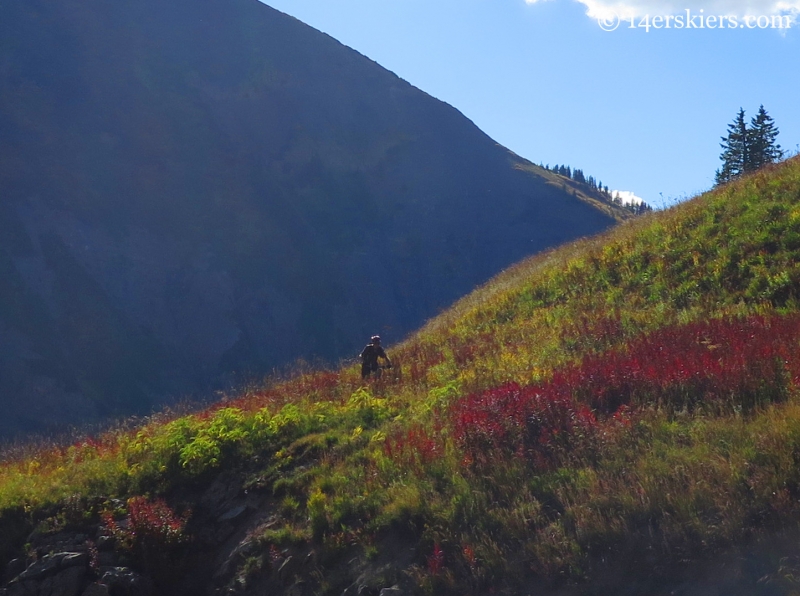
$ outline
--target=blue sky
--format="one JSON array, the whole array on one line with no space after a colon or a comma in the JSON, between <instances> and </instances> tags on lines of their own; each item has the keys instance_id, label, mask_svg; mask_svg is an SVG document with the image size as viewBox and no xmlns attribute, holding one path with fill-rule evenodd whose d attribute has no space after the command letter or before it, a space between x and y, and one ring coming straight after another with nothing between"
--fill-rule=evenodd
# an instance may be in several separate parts
<instances>
[{"instance_id":1,"label":"blue sky","mask_svg":"<svg viewBox=\"0 0 800 596\"><path fill-rule=\"evenodd\" d=\"M774 15L777 9L770 0L581 0L548 0L529 3L524 0L267 0L267 4L335 37L431 95L456 107L494 139L535 163L566 164L581 168L614 189L632 191L657 207L711 188L719 159L719 140L741 105L750 117L762 103L781 129L778 140L784 149L797 151L800 138L800 21L787 30L741 28L745 16ZM698 29L663 28L667 15L684 15L688 8L696 26L700 15L739 15L736 27ZM614 31L603 31L595 15L612 24L614 11L624 19ZM661 29L645 31L644 15L662 16ZM787 1L795 11L800 7L800 0Z\"/></svg>"}]
</instances>

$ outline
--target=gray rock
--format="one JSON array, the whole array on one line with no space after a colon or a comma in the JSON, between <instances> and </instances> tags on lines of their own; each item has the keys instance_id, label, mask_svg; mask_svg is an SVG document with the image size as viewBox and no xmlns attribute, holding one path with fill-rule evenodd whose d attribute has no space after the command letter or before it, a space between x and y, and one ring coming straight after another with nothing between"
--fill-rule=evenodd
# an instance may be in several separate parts
<instances>
[{"instance_id":1,"label":"gray rock","mask_svg":"<svg viewBox=\"0 0 800 596\"><path fill-rule=\"evenodd\" d=\"M112 550L114 546L115 539L111 536L102 535L97 538L96 542L96 546L99 551L108 550Z\"/></svg>"},{"instance_id":2,"label":"gray rock","mask_svg":"<svg viewBox=\"0 0 800 596\"><path fill-rule=\"evenodd\" d=\"M229 521L233 521L241 517L245 513L247 509L246 505L239 505L229 509L218 518L218 521L222 522Z\"/></svg>"},{"instance_id":3,"label":"gray rock","mask_svg":"<svg viewBox=\"0 0 800 596\"><path fill-rule=\"evenodd\" d=\"M3 583L6 584L17 577L21 573L25 570L26 566L26 561L21 558L11 560L7 565L5 571ZM0 596L2 593L0 591Z\"/></svg>"},{"instance_id":4,"label":"gray rock","mask_svg":"<svg viewBox=\"0 0 800 596\"><path fill-rule=\"evenodd\" d=\"M7 596L37 596L38 592L38 586L37 582L31 581L24 582L14 581L7 588Z\"/></svg>"},{"instance_id":5,"label":"gray rock","mask_svg":"<svg viewBox=\"0 0 800 596\"><path fill-rule=\"evenodd\" d=\"M226 472L222 472L214 481L201 497L201 503L206 507L216 512L225 511L225 505L235 498L239 493L241 489L241 484L233 474Z\"/></svg>"},{"instance_id":6,"label":"gray rock","mask_svg":"<svg viewBox=\"0 0 800 596\"><path fill-rule=\"evenodd\" d=\"M17 578L20 583L31 582L38 582L42 584L37 591L40 596L57 596L68 593L72 596L77 592L78 588L73 588L73 578L78 578L81 582L89 562L89 555L85 552L59 552L51 555L47 555L36 561L19 573Z\"/></svg>"},{"instance_id":7,"label":"gray rock","mask_svg":"<svg viewBox=\"0 0 800 596\"><path fill-rule=\"evenodd\" d=\"M221 524L213 535L213 542L217 544L222 544L235 533L236 529L234 525L226 522Z\"/></svg>"},{"instance_id":8,"label":"gray rock","mask_svg":"<svg viewBox=\"0 0 800 596\"><path fill-rule=\"evenodd\" d=\"M83 581L87 571L85 567L75 566L66 569L60 572L56 575L45 579L40 583L38 591L38 596L77 596L80 594Z\"/></svg>"},{"instance_id":9,"label":"gray rock","mask_svg":"<svg viewBox=\"0 0 800 596\"><path fill-rule=\"evenodd\" d=\"M37 580L43 579L56 573L65 554L64 552L52 555L46 555L33 563L19 575L20 581Z\"/></svg>"},{"instance_id":10,"label":"gray rock","mask_svg":"<svg viewBox=\"0 0 800 596\"><path fill-rule=\"evenodd\" d=\"M100 569L101 575L100 583L108 586L110 592L124 596L151 596L153 590L151 582L146 578L131 570L125 567L118 567L106 568L104 567Z\"/></svg>"},{"instance_id":11,"label":"gray rock","mask_svg":"<svg viewBox=\"0 0 800 596\"><path fill-rule=\"evenodd\" d=\"M358 595L363 587L357 581L349 586L342 592L341 596L358 596Z\"/></svg>"},{"instance_id":12,"label":"gray rock","mask_svg":"<svg viewBox=\"0 0 800 596\"><path fill-rule=\"evenodd\" d=\"M229 574L236 566L239 561L255 553L258 549L256 542L251 539L245 539L229 554L225 560L216 571L213 576L214 580L219 580Z\"/></svg>"},{"instance_id":13,"label":"gray rock","mask_svg":"<svg viewBox=\"0 0 800 596\"><path fill-rule=\"evenodd\" d=\"M97 560L98 566L103 567L113 567L117 565L117 557L115 553L107 551L99 552Z\"/></svg>"},{"instance_id":14,"label":"gray rock","mask_svg":"<svg viewBox=\"0 0 800 596\"><path fill-rule=\"evenodd\" d=\"M391 587L384 588L380 591L379 596L403 596L404 592L400 588L399 586L395 585Z\"/></svg>"},{"instance_id":15,"label":"gray rock","mask_svg":"<svg viewBox=\"0 0 800 596\"><path fill-rule=\"evenodd\" d=\"M292 556L288 556L283 562L280 566L278 570L278 576L280 580L284 581L293 574L297 567L296 558Z\"/></svg>"},{"instance_id":16,"label":"gray rock","mask_svg":"<svg viewBox=\"0 0 800 596\"><path fill-rule=\"evenodd\" d=\"M65 553L65 555L62 559L60 565L60 569L65 569L71 567L76 567L80 566L84 567L88 566L89 560L89 556L87 552L78 552L76 553Z\"/></svg>"},{"instance_id":17,"label":"gray rock","mask_svg":"<svg viewBox=\"0 0 800 596\"><path fill-rule=\"evenodd\" d=\"M93 583L88 586L84 591L81 596L109 596L110 592L108 586L98 583Z\"/></svg>"}]
</instances>

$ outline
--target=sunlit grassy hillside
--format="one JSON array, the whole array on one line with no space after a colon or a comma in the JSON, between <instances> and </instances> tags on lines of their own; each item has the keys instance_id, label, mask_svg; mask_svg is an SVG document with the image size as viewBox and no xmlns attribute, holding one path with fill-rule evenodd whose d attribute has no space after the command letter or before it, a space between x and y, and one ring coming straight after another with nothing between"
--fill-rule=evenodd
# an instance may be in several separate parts
<instances>
[{"instance_id":1,"label":"sunlit grassy hillside","mask_svg":"<svg viewBox=\"0 0 800 596\"><path fill-rule=\"evenodd\" d=\"M184 499L224 469L240 472L248 490L267 492L280 521L250 532L257 546L236 576L240 589L270 573L276 549L313 550L320 563L311 580L320 593L340 594L351 581L346 565L389 557L399 544L415 548L400 577L410 588L435 593L519 592L523 586L570 584L582 589L644 572L664 575L781 529L785 533L800 522L800 323L800 161L796 158L674 208L630 221L602 236L578 242L521 263L468 296L389 353L397 365L380 379L363 384L355 367L304 374L290 381L252 390L199 413L179 417L163 415L138 428L114 431L59 449L40 449L6 462L0 470L0 489L5 559L22 546L27 531L43 519L55 527L66 522L58 503L92 502L92 496ZM776 563L772 585L790 585L792 573ZM97 504L86 517L101 513Z\"/></svg>"}]
</instances>

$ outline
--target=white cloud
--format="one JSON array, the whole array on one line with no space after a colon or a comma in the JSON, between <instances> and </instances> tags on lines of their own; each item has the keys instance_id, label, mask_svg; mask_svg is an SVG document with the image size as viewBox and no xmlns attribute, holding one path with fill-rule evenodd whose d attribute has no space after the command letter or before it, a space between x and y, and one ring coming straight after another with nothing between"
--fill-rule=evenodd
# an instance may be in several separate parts
<instances>
[{"instance_id":1,"label":"white cloud","mask_svg":"<svg viewBox=\"0 0 800 596\"><path fill-rule=\"evenodd\" d=\"M621 200L623 205L631 204L638 205L643 202L642 198L635 195L635 193L631 191L612 190L610 194L613 198L619 197Z\"/></svg>"},{"instance_id":2,"label":"white cloud","mask_svg":"<svg viewBox=\"0 0 800 596\"><path fill-rule=\"evenodd\" d=\"M700 15L702 10L704 15L734 16L738 17L788 15L796 18L800 13L800 0L577 0L587 7L587 16L594 18L611 18L615 16L623 19L647 15L685 15L688 9L694 15ZM525 0L530 5L542 0Z\"/></svg>"}]
</instances>

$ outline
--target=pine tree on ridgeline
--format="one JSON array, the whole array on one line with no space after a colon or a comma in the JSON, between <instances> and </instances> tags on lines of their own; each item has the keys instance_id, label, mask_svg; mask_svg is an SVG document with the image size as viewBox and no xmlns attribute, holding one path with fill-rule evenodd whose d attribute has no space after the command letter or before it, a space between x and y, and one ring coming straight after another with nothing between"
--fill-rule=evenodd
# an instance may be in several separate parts
<instances>
[{"instance_id":1,"label":"pine tree on ridgeline","mask_svg":"<svg viewBox=\"0 0 800 596\"><path fill-rule=\"evenodd\" d=\"M597 180L592 176L587 176L581 168L573 168L568 165L562 165L556 164L551 167L550 164L542 164L540 161L540 167L565 177L574 181L602 194L606 200L613 202L608 186L604 186L601 181Z\"/></svg>"},{"instance_id":2,"label":"pine tree on ridgeline","mask_svg":"<svg viewBox=\"0 0 800 596\"><path fill-rule=\"evenodd\" d=\"M723 151L720 157L723 163L722 167L716 172L715 180L717 185L725 183L738 177L745 173L745 168L749 161L748 151L749 147L747 126L744 111L741 107L736 118L728 127L728 136L721 138Z\"/></svg>"},{"instance_id":3,"label":"pine tree on ridgeline","mask_svg":"<svg viewBox=\"0 0 800 596\"><path fill-rule=\"evenodd\" d=\"M765 165L779 160L784 156L780 145L776 144L776 139L779 132L773 120L767 113L762 104L757 114L751 121L749 132L750 136L749 166L745 171L754 171Z\"/></svg>"},{"instance_id":4,"label":"pine tree on ridgeline","mask_svg":"<svg viewBox=\"0 0 800 596\"><path fill-rule=\"evenodd\" d=\"M776 139L779 132L773 120L761 104L758 114L751 121L749 127L745 119L745 112L741 107L733 123L728 125L728 136L720 138L723 151L720 156L722 167L716 171L715 178L716 185L720 185L735 179L744 174L755 171L767 164L772 163L782 158L783 154L780 145L776 144Z\"/></svg>"}]
</instances>

